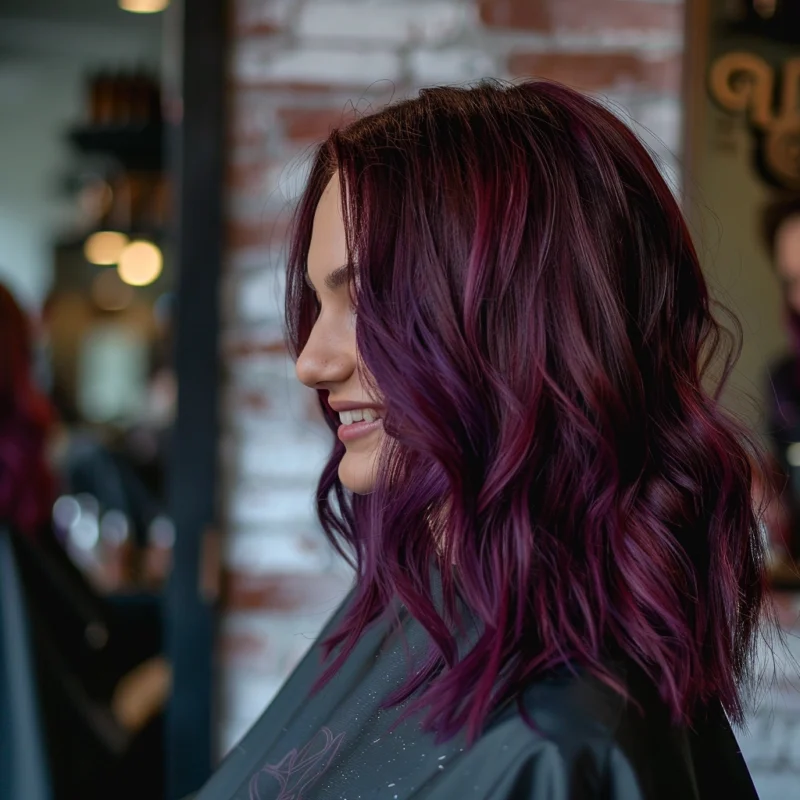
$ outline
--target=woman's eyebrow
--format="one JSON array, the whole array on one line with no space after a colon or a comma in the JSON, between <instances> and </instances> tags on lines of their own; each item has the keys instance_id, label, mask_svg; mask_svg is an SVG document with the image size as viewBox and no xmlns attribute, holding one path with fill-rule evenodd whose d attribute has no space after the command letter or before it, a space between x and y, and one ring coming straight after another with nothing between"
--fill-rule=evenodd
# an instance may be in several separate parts
<instances>
[{"instance_id":1,"label":"woman's eyebrow","mask_svg":"<svg viewBox=\"0 0 800 800\"><path fill-rule=\"evenodd\" d=\"M331 271L326 277L324 281L326 287L331 291L336 291L349 282L350 274L350 266L345 264ZM314 291L316 290L310 278L307 269L304 274L306 284Z\"/></svg>"}]
</instances>

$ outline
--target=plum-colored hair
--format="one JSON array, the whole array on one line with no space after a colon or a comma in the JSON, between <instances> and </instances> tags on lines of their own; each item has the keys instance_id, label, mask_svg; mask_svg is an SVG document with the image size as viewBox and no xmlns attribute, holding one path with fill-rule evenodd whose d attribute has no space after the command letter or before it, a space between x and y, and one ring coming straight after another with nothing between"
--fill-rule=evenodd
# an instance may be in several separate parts
<instances>
[{"instance_id":1,"label":"plum-colored hair","mask_svg":"<svg viewBox=\"0 0 800 800\"><path fill-rule=\"evenodd\" d=\"M45 456L46 441L54 420L53 411L48 401L35 385L32 374L32 350L30 326L27 318L9 291L0 284L0 523L9 524L22 533L35 536L49 520L52 503L55 498L55 480Z\"/></svg>"},{"instance_id":2,"label":"plum-colored hair","mask_svg":"<svg viewBox=\"0 0 800 800\"><path fill-rule=\"evenodd\" d=\"M608 665L621 656L635 662L651 677L676 721L690 722L703 705L718 700L734 720L742 720L742 682L748 677L765 599L764 556L751 489L755 471L764 468L759 445L719 404L719 392L737 355L733 340L712 316L707 287L680 208L646 149L624 123L602 105L561 85L539 81L510 86L487 80L471 88L433 88L333 131L318 149L296 216L289 258L286 303L289 344L295 357L303 350L319 309L304 277L315 209L326 184L338 169L353 282L358 348L367 376L384 397L386 445L375 493L351 497L336 476L344 448L337 440L319 483L316 503L323 527L340 552L352 552L358 580L353 606L326 645L338 653L323 678L331 676L367 628L398 599L431 635L431 655L389 702L412 698L411 708L425 711L424 725L445 738L464 728L472 740L497 704L515 697L530 679L560 665L582 667L625 692ZM479 621L479 634L466 653L457 644L463 604ZM722 378L716 390L705 388L716 359L722 359ZM322 411L332 431L339 423L320 390Z\"/></svg>"}]
</instances>

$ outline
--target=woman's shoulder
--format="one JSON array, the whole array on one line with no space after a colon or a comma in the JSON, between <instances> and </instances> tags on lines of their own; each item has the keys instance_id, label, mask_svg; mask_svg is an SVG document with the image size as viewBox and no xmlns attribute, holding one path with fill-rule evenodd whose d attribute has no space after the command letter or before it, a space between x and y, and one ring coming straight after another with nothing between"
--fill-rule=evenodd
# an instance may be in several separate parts
<instances>
[{"instance_id":1,"label":"woman's shoulder","mask_svg":"<svg viewBox=\"0 0 800 800\"><path fill-rule=\"evenodd\" d=\"M722 796L736 800L755 800L757 796L730 727L721 708L716 707L703 714L692 727L674 725L656 688L633 670L623 680L626 696L582 670L564 670L529 684L516 703L505 710L475 745L474 764L484 763L491 754L505 753L507 763L492 799L545 797L554 800L576 796L613 798L617 800L665 800L678 797L693 800Z\"/></svg>"}]
</instances>

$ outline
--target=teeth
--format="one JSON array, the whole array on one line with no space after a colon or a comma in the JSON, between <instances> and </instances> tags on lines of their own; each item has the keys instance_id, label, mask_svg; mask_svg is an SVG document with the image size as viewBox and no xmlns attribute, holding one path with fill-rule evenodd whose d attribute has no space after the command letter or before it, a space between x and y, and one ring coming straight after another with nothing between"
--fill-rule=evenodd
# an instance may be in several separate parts
<instances>
[{"instance_id":1,"label":"teeth","mask_svg":"<svg viewBox=\"0 0 800 800\"><path fill-rule=\"evenodd\" d=\"M355 409L348 411L343 411L339 413L340 420L343 425L347 425L360 421L373 422L378 419L378 415L373 409Z\"/></svg>"}]
</instances>

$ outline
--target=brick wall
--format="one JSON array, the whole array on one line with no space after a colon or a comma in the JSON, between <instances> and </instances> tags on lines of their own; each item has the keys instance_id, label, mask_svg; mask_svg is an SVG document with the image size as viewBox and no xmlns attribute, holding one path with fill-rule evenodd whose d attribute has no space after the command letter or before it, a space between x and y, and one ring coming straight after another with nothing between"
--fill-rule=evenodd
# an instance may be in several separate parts
<instances>
[{"instance_id":1,"label":"brick wall","mask_svg":"<svg viewBox=\"0 0 800 800\"><path fill-rule=\"evenodd\" d=\"M228 252L224 285L223 357L227 368L224 390L224 465L228 579L220 646L222 672L220 750L226 751L260 713L348 587L349 577L319 535L311 507L312 489L330 443L328 433L320 429L309 392L298 385L281 345L281 278L288 213L303 184L308 147L352 114L413 93L419 86L531 75L553 78L602 96L635 124L672 175L679 146L683 5L675 0L234 0L230 72L231 118L228 175Z\"/></svg>"}]
</instances>

